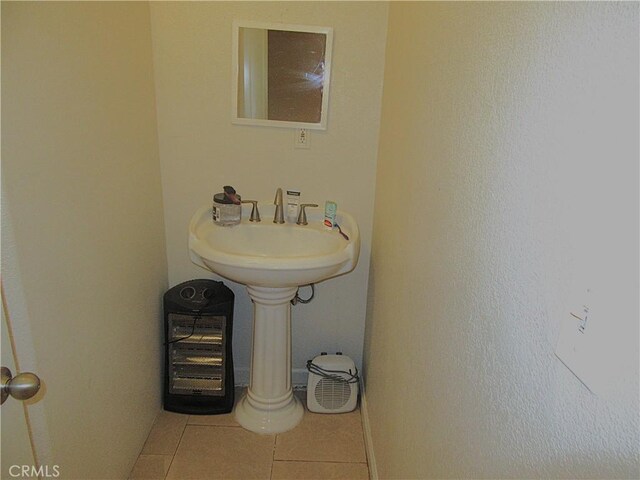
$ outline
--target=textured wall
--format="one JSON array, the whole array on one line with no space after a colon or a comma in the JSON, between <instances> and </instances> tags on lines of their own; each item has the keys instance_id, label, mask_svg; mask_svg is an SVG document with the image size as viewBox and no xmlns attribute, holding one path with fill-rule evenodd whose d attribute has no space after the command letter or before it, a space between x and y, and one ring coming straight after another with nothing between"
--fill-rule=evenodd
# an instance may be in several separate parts
<instances>
[{"instance_id":1,"label":"textured wall","mask_svg":"<svg viewBox=\"0 0 640 480\"><path fill-rule=\"evenodd\" d=\"M390 5L365 350L366 389L379 478L639 478L638 360L638 4L396 3ZM598 354L609 378L602 394L592 395L553 355L560 322L567 317L572 286L593 288L602 315L592 321L607 323Z\"/></svg>"},{"instance_id":2,"label":"textured wall","mask_svg":"<svg viewBox=\"0 0 640 480\"><path fill-rule=\"evenodd\" d=\"M387 3L360 2L153 2L151 6L160 156L162 169L169 280L171 285L193 278L210 277L214 275L192 264L188 256L187 229L191 216L226 184L234 185L244 198L272 203L276 187L298 187L302 192L303 201L323 204L329 198L353 214L359 223L362 237L361 260L354 272L318 285L314 302L293 307L293 364L298 374L293 381L305 381L305 361L322 351L343 351L360 364L363 343L377 148L387 15ZM231 125L231 44L233 19L334 27L333 61L327 131L311 131L311 148L306 150L293 149L294 134L292 129ZM234 359L239 382L247 382L252 330L252 305L244 286L226 281L236 294L236 314L234 320Z\"/></svg>"},{"instance_id":3,"label":"textured wall","mask_svg":"<svg viewBox=\"0 0 640 480\"><path fill-rule=\"evenodd\" d=\"M167 285L160 174L157 145L148 4L141 2L2 2L2 274L9 312L20 348L19 353L22 368L37 372L45 383L43 399L29 408L41 462L52 472L53 465L59 465L60 478L97 479L126 478L160 407L161 296ZM3 445L13 437L3 431Z\"/></svg>"}]
</instances>

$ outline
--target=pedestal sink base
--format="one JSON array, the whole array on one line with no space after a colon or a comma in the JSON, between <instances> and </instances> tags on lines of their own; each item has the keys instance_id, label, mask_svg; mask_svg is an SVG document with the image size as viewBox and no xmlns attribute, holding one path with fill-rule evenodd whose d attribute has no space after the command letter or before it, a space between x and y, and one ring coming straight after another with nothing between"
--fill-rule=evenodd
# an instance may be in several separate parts
<instances>
[{"instance_id":1,"label":"pedestal sink base","mask_svg":"<svg viewBox=\"0 0 640 480\"><path fill-rule=\"evenodd\" d=\"M246 429L254 432L266 434L272 434L281 433L293 429L302 419L304 412L304 408L298 399L292 395L289 402L283 406L275 409L262 409L252 404L249 392L242 397L235 409L235 417L239 424Z\"/></svg>"},{"instance_id":2,"label":"pedestal sink base","mask_svg":"<svg viewBox=\"0 0 640 480\"><path fill-rule=\"evenodd\" d=\"M280 433L292 429L301 421L304 410L299 400L293 396L291 378L291 308L290 301L295 295L297 287L268 288L247 285L247 290L254 304L253 342L249 387L246 394L237 405L235 412L236 419L245 429L264 434Z\"/></svg>"}]
</instances>

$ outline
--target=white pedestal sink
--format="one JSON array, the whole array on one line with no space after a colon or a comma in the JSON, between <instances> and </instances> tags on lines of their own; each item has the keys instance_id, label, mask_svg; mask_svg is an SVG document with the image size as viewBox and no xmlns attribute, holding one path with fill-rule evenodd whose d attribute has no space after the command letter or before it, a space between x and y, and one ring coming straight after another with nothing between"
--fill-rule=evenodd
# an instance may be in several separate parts
<instances>
[{"instance_id":1,"label":"white pedestal sink","mask_svg":"<svg viewBox=\"0 0 640 480\"><path fill-rule=\"evenodd\" d=\"M243 208L242 224L230 227L224 227L213 224L210 206L203 207L193 216L189 229L189 245L192 262L231 280L245 285L254 304L254 323L250 383L247 393L239 402L235 411L237 421L248 430L267 434L284 432L296 426L302 418L304 409L298 400L293 396L291 380L291 301L299 286L317 282L352 271L358 260L360 240L358 226L352 216L345 212L338 211L337 221L350 240L343 238L337 230L328 230L322 225L323 215L319 212L308 212L309 224L305 226L272 223L274 206L260 206L263 222L253 223L248 221L248 210Z\"/></svg>"}]
</instances>

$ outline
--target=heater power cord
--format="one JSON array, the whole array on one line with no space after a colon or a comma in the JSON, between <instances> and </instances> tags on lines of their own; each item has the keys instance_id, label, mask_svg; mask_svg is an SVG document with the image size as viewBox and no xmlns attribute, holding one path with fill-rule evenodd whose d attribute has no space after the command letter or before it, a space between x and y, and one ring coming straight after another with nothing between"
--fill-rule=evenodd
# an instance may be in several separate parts
<instances>
[{"instance_id":1,"label":"heater power cord","mask_svg":"<svg viewBox=\"0 0 640 480\"><path fill-rule=\"evenodd\" d=\"M308 360L306 366L308 371L317 375L321 377L346 383L351 384L359 382L358 370L355 366L355 373L351 372L351 370L347 371L333 370L326 369L317 365L318 364L313 363L313 360Z\"/></svg>"},{"instance_id":2,"label":"heater power cord","mask_svg":"<svg viewBox=\"0 0 640 480\"><path fill-rule=\"evenodd\" d=\"M194 335L195 331L196 323L201 319L202 315L202 311L207 308L210 304L213 298L209 298L205 304L201 307L197 309L192 310L194 315L193 318L193 322L191 328L191 332L187 335L183 337L172 340L164 343L163 345L168 345L186 340L190 338Z\"/></svg>"},{"instance_id":3,"label":"heater power cord","mask_svg":"<svg viewBox=\"0 0 640 480\"><path fill-rule=\"evenodd\" d=\"M186 340L193 336L194 334L197 321L201 318L201 315L202 314L198 313L194 315L193 319L193 323L191 327L191 332L187 335L164 343L164 345L168 345Z\"/></svg>"}]
</instances>

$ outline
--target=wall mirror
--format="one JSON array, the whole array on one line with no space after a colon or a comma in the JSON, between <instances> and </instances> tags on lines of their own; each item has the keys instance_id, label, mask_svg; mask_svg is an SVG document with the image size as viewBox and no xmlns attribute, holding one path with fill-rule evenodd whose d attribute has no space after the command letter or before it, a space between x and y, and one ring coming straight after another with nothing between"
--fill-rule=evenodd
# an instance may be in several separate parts
<instances>
[{"instance_id":1,"label":"wall mirror","mask_svg":"<svg viewBox=\"0 0 640 480\"><path fill-rule=\"evenodd\" d=\"M293 128L326 129L331 65L332 38L333 28L239 21L233 23L233 37L232 122L237 124L275 126Z\"/></svg>"}]
</instances>

